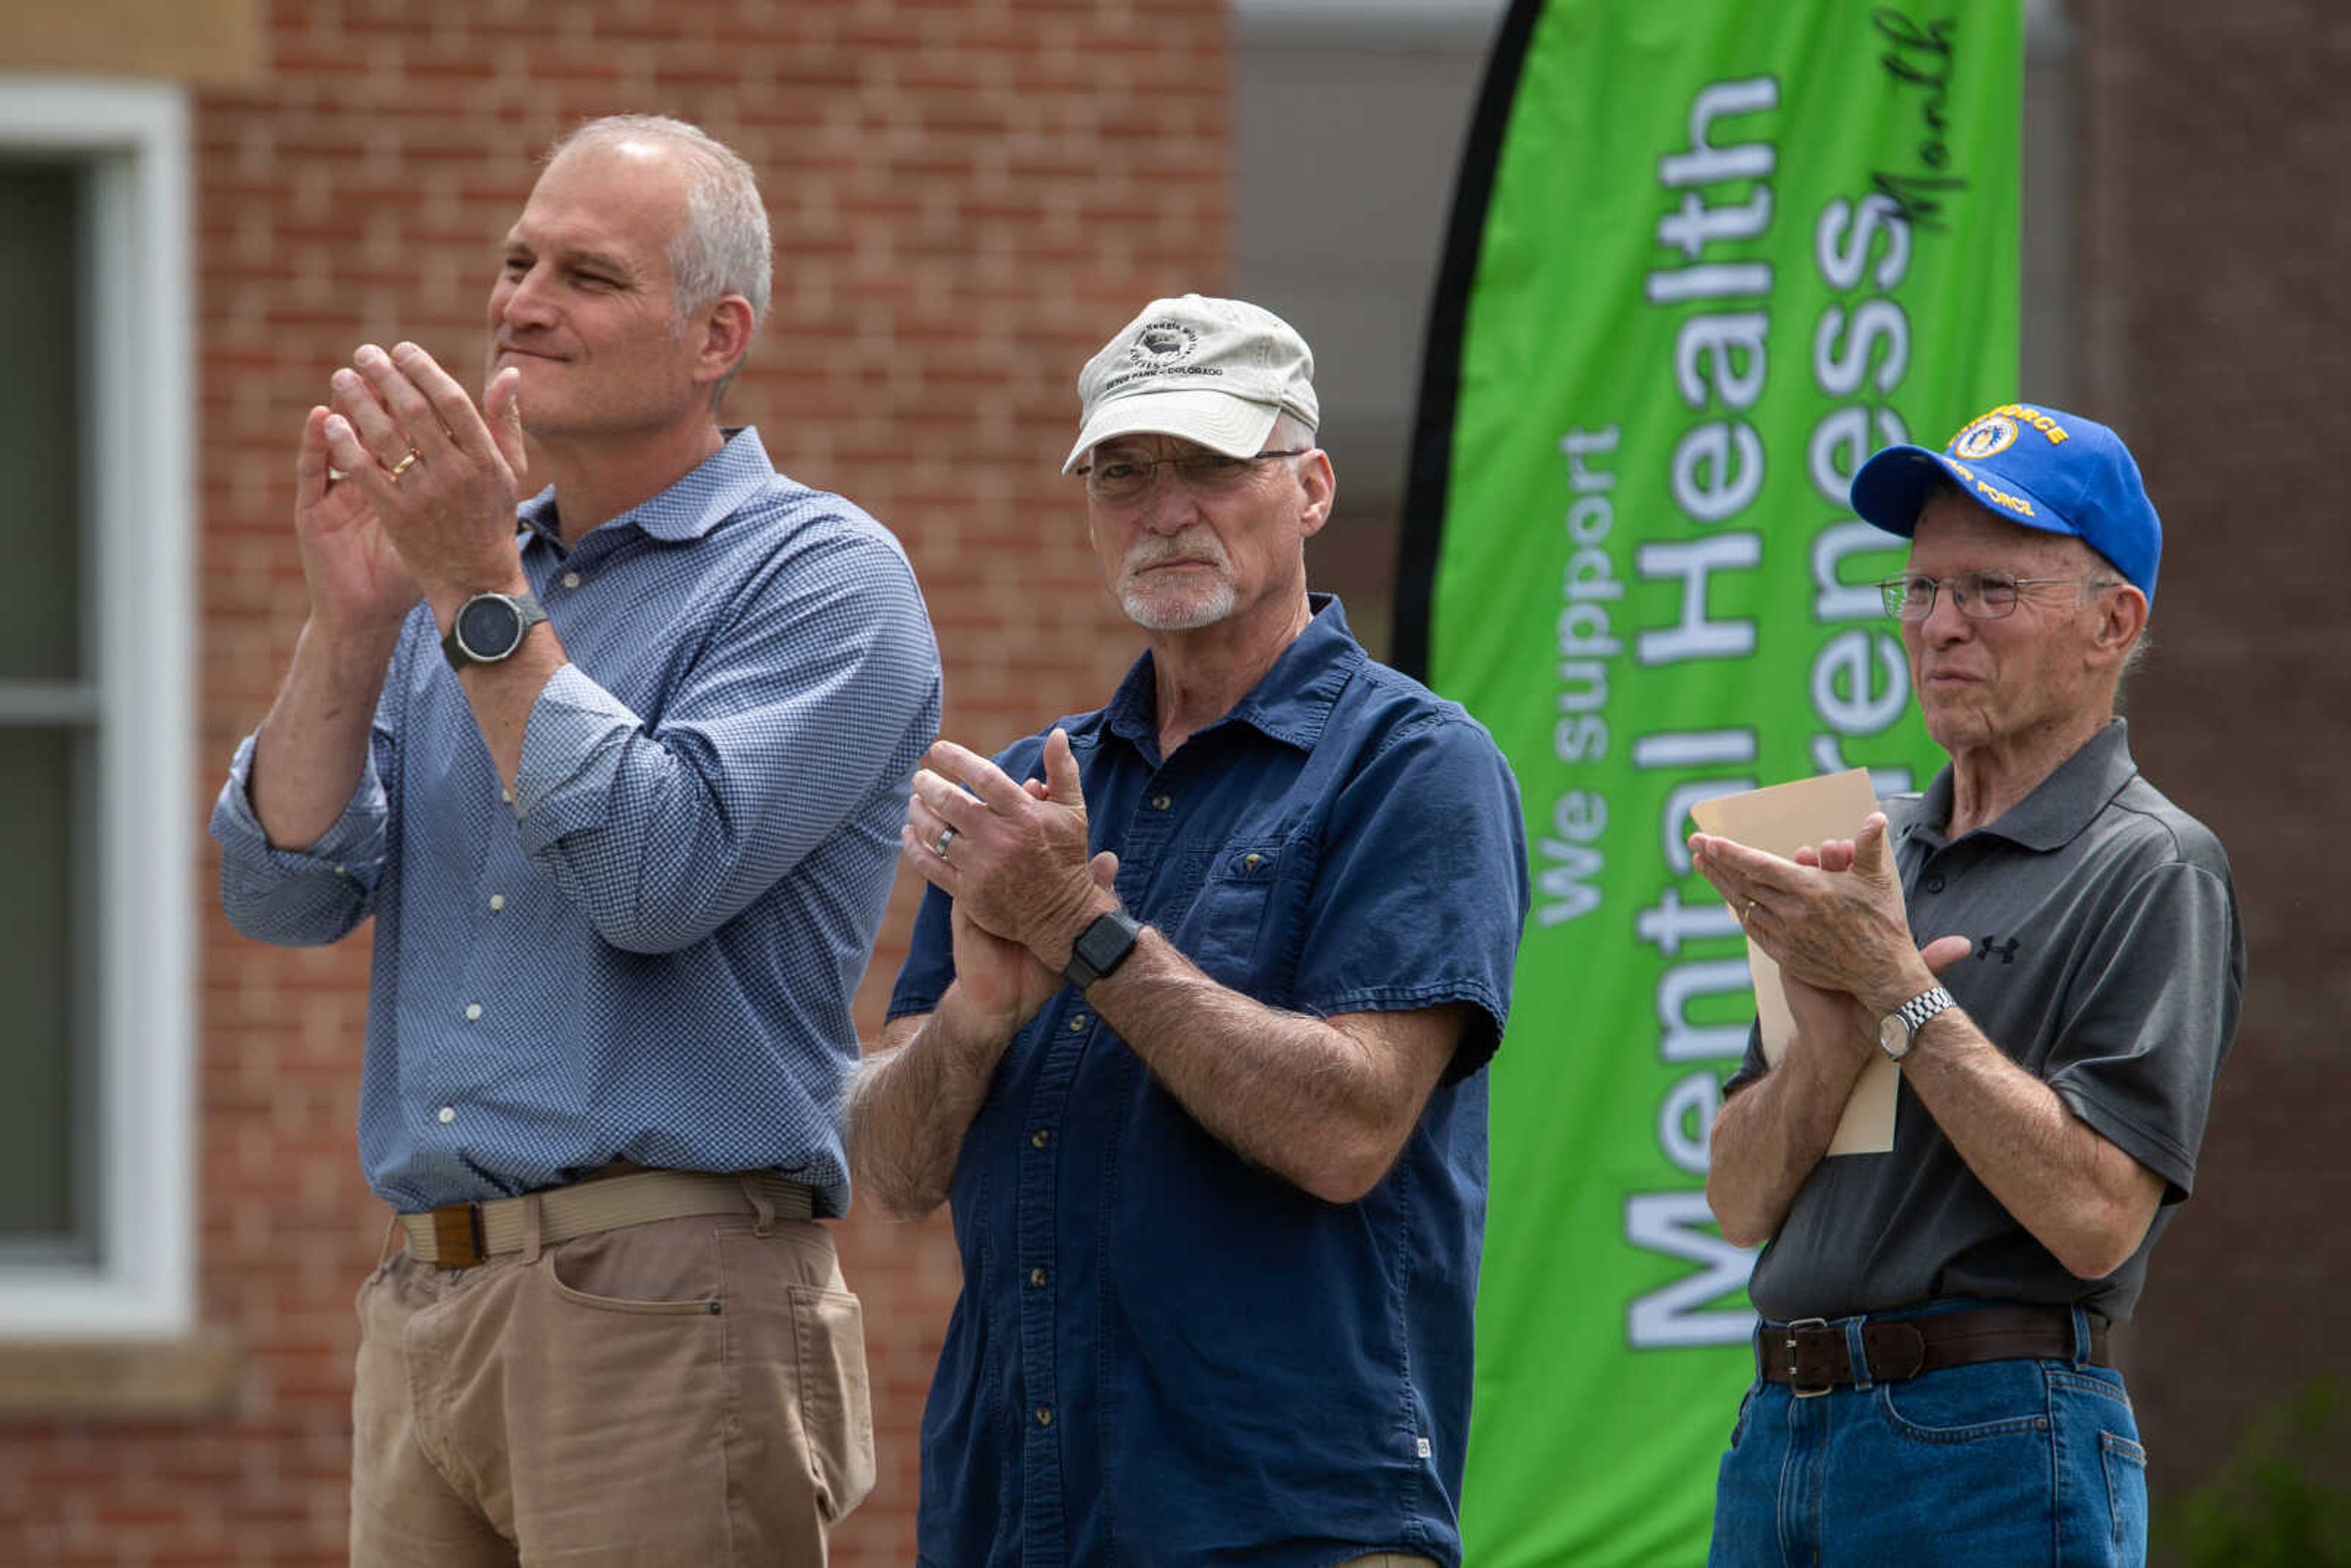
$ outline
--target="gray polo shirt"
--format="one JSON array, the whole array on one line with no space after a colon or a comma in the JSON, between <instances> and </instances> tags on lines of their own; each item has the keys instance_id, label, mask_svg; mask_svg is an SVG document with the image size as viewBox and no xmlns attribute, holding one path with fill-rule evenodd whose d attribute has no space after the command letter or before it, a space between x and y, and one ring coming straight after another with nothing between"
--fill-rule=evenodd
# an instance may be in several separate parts
<instances>
[{"instance_id":1,"label":"gray polo shirt","mask_svg":"<svg viewBox=\"0 0 2351 1568\"><path fill-rule=\"evenodd\" d=\"M1893 1152L1821 1159L1755 1267L1750 1296L1765 1318L1836 1317L1955 1297L2084 1304L2119 1322L2130 1317L2154 1243L2192 1184L2213 1082L2236 1030L2247 960L2226 858L2216 838L2139 777L2116 719L1994 823L1948 842L1952 779L1948 767L1925 792L1886 800L1912 929L1920 942L1954 934L1972 938L1976 949L1941 979L1987 1038L2048 1084L2078 1118L2166 1180L2164 1203L2142 1244L2113 1275L2095 1281L2074 1278L2005 1210L1967 1166L1906 1080L1899 1090ZM1737 1091L1766 1071L1753 1037L1729 1089Z\"/></svg>"}]
</instances>

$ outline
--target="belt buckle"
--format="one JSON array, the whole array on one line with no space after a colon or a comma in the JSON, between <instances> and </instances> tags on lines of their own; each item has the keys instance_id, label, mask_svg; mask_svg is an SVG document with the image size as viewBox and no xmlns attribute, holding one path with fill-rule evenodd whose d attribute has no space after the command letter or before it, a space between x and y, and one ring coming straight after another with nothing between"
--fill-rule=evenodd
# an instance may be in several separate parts
<instances>
[{"instance_id":1,"label":"belt buckle","mask_svg":"<svg viewBox=\"0 0 2351 1568\"><path fill-rule=\"evenodd\" d=\"M1830 1325L1823 1316L1790 1321L1784 1327L1783 1343L1789 1357L1791 1393L1795 1399L1805 1399L1822 1396L1833 1391L1834 1385L1833 1381L1813 1385L1802 1383L1797 1375L1797 1331L1808 1329L1825 1329Z\"/></svg>"},{"instance_id":2,"label":"belt buckle","mask_svg":"<svg viewBox=\"0 0 2351 1568\"><path fill-rule=\"evenodd\" d=\"M465 1202L439 1207L430 1211L434 1239L436 1266L447 1270L480 1265L487 1258L480 1207L478 1203Z\"/></svg>"}]
</instances>

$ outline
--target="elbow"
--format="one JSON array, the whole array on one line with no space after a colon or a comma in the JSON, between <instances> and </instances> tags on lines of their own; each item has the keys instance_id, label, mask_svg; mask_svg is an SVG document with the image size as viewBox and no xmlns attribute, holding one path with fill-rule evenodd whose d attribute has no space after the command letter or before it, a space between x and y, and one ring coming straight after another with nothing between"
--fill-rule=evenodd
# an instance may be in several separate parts
<instances>
[{"instance_id":1,"label":"elbow","mask_svg":"<svg viewBox=\"0 0 2351 1568\"><path fill-rule=\"evenodd\" d=\"M1710 1169L1706 1188L1706 1199L1724 1239L1735 1247L1752 1249L1769 1240L1776 1221L1750 1205L1740 1202L1740 1196Z\"/></svg>"},{"instance_id":2,"label":"elbow","mask_svg":"<svg viewBox=\"0 0 2351 1568\"><path fill-rule=\"evenodd\" d=\"M666 915L640 909L590 909L586 913L601 939L610 946L640 956L662 956L679 952L703 940L717 929L717 923L697 918L687 913Z\"/></svg>"},{"instance_id":3,"label":"elbow","mask_svg":"<svg viewBox=\"0 0 2351 1568\"><path fill-rule=\"evenodd\" d=\"M871 1211L893 1223L909 1223L927 1218L947 1200L945 1186L926 1181L916 1172L862 1152L854 1140L850 1146L851 1178L856 1199Z\"/></svg>"},{"instance_id":4,"label":"elbow","mask_svg":"<svg viewBox=\"0 0 2351 1568\"><path fill-rule=\"evenodd\" d=\"M2064 1234L2047 1239L2045 1245L2060 1265L2074 1277L2086 1281L2104 1280L2121 1269L2143 1244L2159 1203L2160 1187L2153 1187L2144 1193L2098 1197L2074 1211Z\"/></svg>"},{"instance_id":5,"label":"elbow","mask_svg":"<svg viewBox=\"0 0 2351 1568\"><path fill-rule=\"evenodd\" d=\"M1327 1203L1341 1206L1355 1203L1370 1194L1387 1176L1402 1148L1404 1136L1390 1137L1366 1128L1320 1147L1301 1150L1281 1174L1310 1195Z\"/></svg>"},{"instance_id":6,"label":"elbow","mask_svg":"<svg viewBox=\"0 0 2351 1568\"><path fill-rule=\"evenodd\" d=\"M2051 1249L2060 1264L2074 1277L2085 1281L2103 1281L2120 1270L2137 1251L2146 1234L2147 1223L2133 1217L2116 1217L2112 1221L2085 1228L2082 1234L2065 1239L2063 1245L2053 1245Z\"/></svg>"},{"instance_id":7,"label":"elbow","mask_svg":"<svg viewBox=\"0 0 2351 1568\"><path fill-rule=\"evenodd\" d=\"M852 1178L869 1210L891 1223L910 1223L926 1218L937 1210L944 1199L944 1194L928 1194L892 1188L887 1183L852 1175Z\"/></svg>"}]
</instances>

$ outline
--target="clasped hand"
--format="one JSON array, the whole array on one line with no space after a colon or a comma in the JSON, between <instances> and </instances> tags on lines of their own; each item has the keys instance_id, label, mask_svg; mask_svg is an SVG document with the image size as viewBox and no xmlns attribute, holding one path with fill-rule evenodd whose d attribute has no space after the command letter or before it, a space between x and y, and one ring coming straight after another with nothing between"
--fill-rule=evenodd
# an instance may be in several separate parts
<instances>
[{"instance_id":1,"label":"clasped hand","mask_svg":"<svg viewBox=\"0 0 2351 1568\"><path fill-rule=\"evenodd\" d=\"M1872 1016L1883 1014L1930 985L1943 943L1964 943L1962 938L1946 938L1922 952L1914 943L1887 838L1885 814L1873 811L1854 840L1828 841L1783 857L1718 836L1696 832L1688 841L1693 864L1724 897L1752 940L1780 966L1784 977L1817 990L1851 996Z\"/></svg>"},{"instance_id":2,"label":"clasped hand","mask_svg":"<svg viewBox=\"0 0 2351 1568\"><path fill-rule=\"evenodd\" d=\"M1086 807L1077 765L1065 732L1056 728L1045 743L1043 780L1016 781L987 758L947 740L935 742L914 777L901 842L904 853L928 881L954 898L956 979L973 1005L1012 1023L1025 1021L1059 986L1073 937L1094 915L1115 907L1116 855L1107 851L1089 858Z\"/></svg>"},{"instance_id":3,"label":"clasped hand","mask_svg":"<svg viewBox=\"0 0 2351 1568\"><path fill-rule=\"evenodd\" d=\"M469 593L524 585L513 544L516 506L528 464L518 403L518 372L508 368L493 380L478 410L463 387L417 346L402 342L390 352L365 344L332 380L331 407L315 407L306 423L298 465L297 525L315 612L349 624L398 621L420 597L430 598L444 621Z\"/></svg>"}]
</instances>

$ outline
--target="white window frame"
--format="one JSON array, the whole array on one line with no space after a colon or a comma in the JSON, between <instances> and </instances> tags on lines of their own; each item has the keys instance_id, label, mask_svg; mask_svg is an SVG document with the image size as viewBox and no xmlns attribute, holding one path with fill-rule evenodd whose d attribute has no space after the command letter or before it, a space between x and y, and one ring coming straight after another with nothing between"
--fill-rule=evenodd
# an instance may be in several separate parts
<instances>
[{"instance_id":1,"label":"white window frame","mask_svg":"<svg viewBox=\"0 0 2351 1568\"><path fill-rule=\"evenodd\" d=\"M91 629L99 718L97 1001L97 1260L86 1265L14 1263L0 1267L0 1340L167 1336L193 1327L193 800L189 791L193 722L193 494L189 131L186 91L175 84L0 75L0 149L76 158L92 173L85 406L84 488L98 625Z\"/></svg>"}]
</instances>

